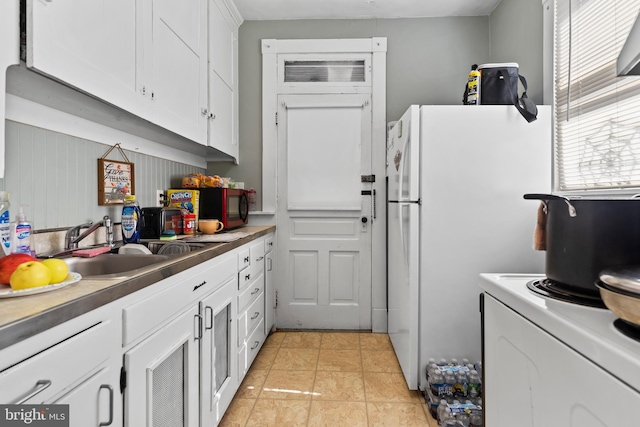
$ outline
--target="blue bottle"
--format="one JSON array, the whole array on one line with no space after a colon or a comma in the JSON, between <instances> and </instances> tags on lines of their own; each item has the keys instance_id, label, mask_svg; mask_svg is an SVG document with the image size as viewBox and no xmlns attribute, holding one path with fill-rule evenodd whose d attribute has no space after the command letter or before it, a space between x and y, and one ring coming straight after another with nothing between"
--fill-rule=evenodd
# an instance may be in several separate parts
<instances>
[{"instance_id":1,"label":"blue bottle","mask_svg":"<svg viewBox=\"0 0 640 427\"><path fill-rule=\"evenodd\" d=\"M122 211L121 222L122 233L123 239L123 243L138 243L140 239L140 235L141 221L140 223L141 214L139 206L134 195L126 195L124 206Z\"/></svg>"}]
</instances>

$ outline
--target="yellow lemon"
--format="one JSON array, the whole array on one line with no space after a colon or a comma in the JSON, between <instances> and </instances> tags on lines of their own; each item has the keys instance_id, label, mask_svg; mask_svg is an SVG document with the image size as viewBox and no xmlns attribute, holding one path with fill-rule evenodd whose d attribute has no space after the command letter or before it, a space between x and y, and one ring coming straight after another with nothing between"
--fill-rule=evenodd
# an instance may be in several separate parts
<instances>
[{"instance_id":1,"label":"yellow lemon","mask_svg":"<svg viewBox=\"0 0 640 427\"><path fill-rule=\"evenodd\" d=\"M49 285L51 278L51 271L40 262L38 261L28 261L30 262L23 263L18 266L12 274L10 278L10 285L12 289L16 290L39 287Z\"/></svg>"},{"instance_id":2,"label":"yellow lemon","mask_svg":"<svg viewBox=\"0 0 640 427\"><path fill-rule=\"evenodd\" d=\"M41 261L51 272L51 284L59 283L63 281L67 278L69 271L67 264L63 261L59 259L52 258Z\"/></svg>"}]
</instances>

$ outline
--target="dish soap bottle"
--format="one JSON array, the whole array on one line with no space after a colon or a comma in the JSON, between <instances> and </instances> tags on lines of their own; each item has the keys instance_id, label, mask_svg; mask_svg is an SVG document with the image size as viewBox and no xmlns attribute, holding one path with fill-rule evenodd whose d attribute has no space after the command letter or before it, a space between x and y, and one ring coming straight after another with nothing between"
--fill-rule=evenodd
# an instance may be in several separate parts
<instances>
[{"instance_id":1,"label":"dish soap bottle","mask_svg":"<svg viewBox=\"0 0 640 427\"><path fill-rule=\"evenodd\" d=\"M14 223L12 223L10 229L10 245L12 253L23 253L32 255L31 241L32 227L31 223L26 219L26 215L24 213L24 208L21 204L19 208L19 212Z\"/></svg>"},{"instance_id":2,"label":"dish soap bottle","mask_svg":"<svg viewBox=\"0 0 640 427\"><path fill-rule=\"evenodd\" d=\"M11 220L9 210L10 205L9 200L9 193L5 191L0 191L0 239L1 245L5 255L11 254L11 244L10 246L11 238Z\"/></svg>"},{"instance_id":3,"label":"dish soap bottle","mask_svg":"<svg viewBox=\"0 0 640 427\"><path fill-rule=\"evenodd\" d=\"M140 235L141 221L140 223L141 213L135 195L126 195L124 205L122 212L121 223L123 243L138 243L140 239Z\"/></svg>"}]
</instances>

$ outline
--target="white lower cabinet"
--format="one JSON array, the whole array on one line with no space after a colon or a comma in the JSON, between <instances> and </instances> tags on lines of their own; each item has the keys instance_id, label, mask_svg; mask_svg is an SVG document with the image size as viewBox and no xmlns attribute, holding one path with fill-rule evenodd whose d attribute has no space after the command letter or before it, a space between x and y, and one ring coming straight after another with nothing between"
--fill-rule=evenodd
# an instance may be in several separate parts
<instances>
[{"instance_id":1,"label":"white lower cabinet","mask_svg":"<svg viewBox=\"0 0 640 427\"><path fill-rule=\"evenodd\" d=\"M100 426L207 427L218 425L247 371L266 339L265 312L267 293L265 289L265 238L259 238L247 244L161 281L0 351L0 403L70 404L70 427Z\"/></svg>"},{"instance_id":2,"label":"white lower cabinet","mask_svg":"<svg viewBox=\"0 0 640 427\"><path fill-rule=\"evenodd\" d=\"M111 319L90 313L58 326L1 351L0 353L0 402L4 404L69 404L69 426L74 427L97 426L121 426L121 417L117 419L115 414L121 412L121 405L118 401L118 377L117 358L112 357L112 352L117 344L117 331Z\"/></svg>"},{"instance_id":3,"label":"white lower cabinet","mask_svg":"<svg viewBox=\"0 0 640 427\"><path fill-rule=\"evenodd\" d=\"M195 333L199 323L199 306L195 305L171 321L160 330L124 354L124 367L126 371L126 386L124 391L125 407L125 426L141 426L194 427L198 425L198 344Z\"/></svg>"},{"instance_id":4,"label":"white lower cabinet","mask_svg":"<svg viewBox=\"0 0 640 427\"><path fill-rule=\"evenodd\" d=\"M200 410L202 426L212 426L218 423L221 419L233 398L238 386L235 350L236 323L234 320L237 315L236 303L237 285L237 276L235 276L220 289L204 299L200 303L200 313L203 325L202 330L200 358Z\"/></svg>"}]
</instances>

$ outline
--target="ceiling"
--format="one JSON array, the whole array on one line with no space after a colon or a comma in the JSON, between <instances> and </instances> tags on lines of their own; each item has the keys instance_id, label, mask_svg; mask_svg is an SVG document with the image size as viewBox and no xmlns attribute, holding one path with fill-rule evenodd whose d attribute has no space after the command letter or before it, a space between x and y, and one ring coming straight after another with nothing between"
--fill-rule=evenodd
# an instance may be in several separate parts
<instances>
[{"instance_id":1,"label":"ceiling","mask_svg":"<svg viewBox=\"0 0 640 427\"><path fill-rule=\"evenodd\" d=\"M489 15L502 0L234 0L243 20L281 20L304 19L361 19L460 16L476 16Z\"/></svg>"}]
</instances>

